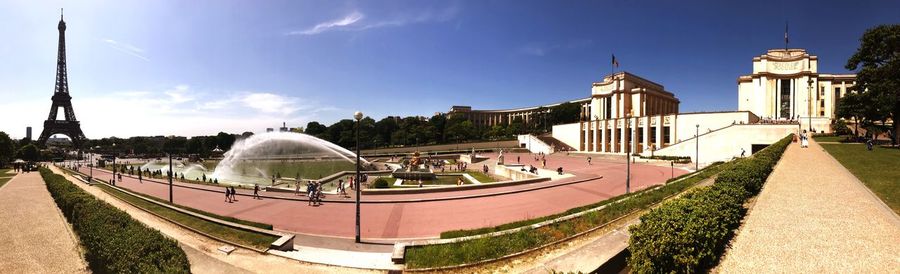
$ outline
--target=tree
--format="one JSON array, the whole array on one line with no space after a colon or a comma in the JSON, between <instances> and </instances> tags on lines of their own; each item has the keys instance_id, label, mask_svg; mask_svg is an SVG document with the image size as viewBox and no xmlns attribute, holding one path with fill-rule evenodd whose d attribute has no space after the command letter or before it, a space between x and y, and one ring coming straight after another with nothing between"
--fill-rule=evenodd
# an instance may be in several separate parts
<instances>
[{"instance_id":1,"label":"tree","mask_svg":"<svg viewBox=\"0 0 900 274\"><path fill-rule=\"evenodd\" d=\"M872 102L874 113L882 117L869 117L872 121L889 119L893 120L893 133L892 144L897 145L897 138L900 134L900 124L896 123L900 116L900 25L881 25L867 30L860 39L860 45L856 52L848 61L845 68L849 70L857 71L857 82L851 89Z\"/></svg>"},{"instance_id":2,"label":"tree","mask_svg":"<svg viewBox=\"0 0 900 274\"><path fill-rule=\"evenodd\" d=\"M0 132L0 168L5 166L12 161L14 156L15 148L14 144L11 138L4 132Z\"/></svg>"},{"instance_id":3,"label":"tree","mask_svg":"<svg viewBox=\"0 0 900 274\"><path fill-rule=\"evenodd\" d=\"M18 152L17 153L17 157L18 157L26 161L29 161L34 162L39 160L40 156L40 152L34 144L29 144L20 148Z\"/></svg>"},{"instance_id":4,"label":"tree","mask_svg":"<svg viewBox=\"0 0 900 274\"><path fill-rule=\"evenodd\" d=\"M521 117L517 117L512 120L512 121L508 126L506 129L507 130L506 135L509 136L514 136L523 133L525 129L525 125L524 121Z\"/></svg>"},{"instance_id":5,"label":"tree","mask_svg":"<svg viewBox=\"0 0 900 274\"><path fill-rule=\"evenodd\" d=\"M315 121L310 121L307 125L305 129L305 133L309 135L316 136L326 132L327 128L326 126Z\"/></svg>"},{"instance_id":6,"label":"tree","mask_svg":"<svg viewBox=\"0 0 900 274\"><path fill-rule=\"evenodd\" d=\"M566 102L551 108L550 116L551 124L562 124L573 123L578 122L580 117L581 111L581 106L577 104L569 102Z\"/></svg>"},{"instance_id":7,"label":"tree","mask_svg":"<svg viewBox=\"0 0 900 274\"><path fill-rule=\"evenodd\" d=\"M445 128L447 121L446 116L439 114L432 116L429 120L429 124L433 129L435 141L438 143L442 143L446 141L445 134Z\"/></svg>"},{"instance_id":8,"label":"tree","mask_svg":"<svg viewBox=\"0 0 900 274\"><path fill-rule=\"evenodd\" d=\"M234 142L235 142L236 138L234 135L222 132L219 132L216 136L216 138L217 144L220 149L224 151L228 151L231 147Z\"/></svg>"},{"instance_id":9,"label":"tree","mask_svg":"<svg viewBox=\"0 0 900 274\"><path fill-rule=\"evenodd\" d=\"M390 145L396 144L395 143L392 137L393 133L400 128L394 117L389 116L382 119L375 123L375 130L378 136L381 143L386 143Z\"/></svg>"}]
</instances>

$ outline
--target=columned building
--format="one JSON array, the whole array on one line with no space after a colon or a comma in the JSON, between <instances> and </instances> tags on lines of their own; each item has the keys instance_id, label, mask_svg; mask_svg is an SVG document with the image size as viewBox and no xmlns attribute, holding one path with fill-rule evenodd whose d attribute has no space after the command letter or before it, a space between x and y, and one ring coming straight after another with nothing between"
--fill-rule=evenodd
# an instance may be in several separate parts
<instances>
[{"instance_id":1,"label":"columned building","mask_svg":"<svg viewBox=\"0 0 900 274\"><path fill-rule=\"evenodd\" d=\"M514 109L496 110L474 110L469 106L452 106L448 114L452 115L455 114L463 115L477 127L490 127L496 125L507 125L517 118L521 118L526 125L535 122L535 119L540 119L539 114L551 112L551 108L566 103L578 104L581 108L581 119L587 119L591 106L591 97L563 102L538 106Z\"/></svg>"},{"instance_id":2,"label":"columned building","mask_svg":"<svg viewBox=\"0 0 900 274\"><path fill-rule=\"evenodd\" d=\"M753 67L752 74L741 76L737 79L738 85L738 110L753 112L763 119L784 120L794 120L800 123L802 129L811 129L816 132L831 132L830 122L835 118L835 109L838 101L848 93L848 89L855 84L856 74L834 74L818 72L818 57L807 53L805 49L773 49L764 54L753 58Z\"/></svg>"}]
</instances>

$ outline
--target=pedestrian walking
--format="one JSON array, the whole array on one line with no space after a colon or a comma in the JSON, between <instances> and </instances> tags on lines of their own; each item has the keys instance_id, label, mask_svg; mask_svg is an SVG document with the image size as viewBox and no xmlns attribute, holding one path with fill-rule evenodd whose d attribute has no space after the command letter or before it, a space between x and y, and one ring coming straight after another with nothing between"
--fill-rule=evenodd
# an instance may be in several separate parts
<instances>
[{"instance_id":1,"label":"pedestrian walking","mask_svg":"<svg viewBox=\"0 0 900 274\"><path fill-rule=\"evenodd\" d=\"M232 202L231 197L231 191L227 186L225 189L225 201L229 203L231 203Z\"/></svg>"},{"instance_id":2,"label":"pedestrian walking","mask_svg":"<svg viewBox=\"0 0 900 274\"><path fill-rule=\"evenodd\" d=\"M743 148L741 148L741 152L740 157L743 158L745 157L745 149Z\"/></svg>"},{"instance_id":3,"label":"pedestrian walking","mask_svg":"<svg viewBox=\"0 0 900 274\"><path fill-rule=\"evenodd\" d=\"M254 184L254 189L253 196L254 194L254 199L261 199L261 198L258 193L259 192L259 188L258 184Z\"/></svg>"},{"instance_id":4,"label":"pedestrian walking","mask_svg":"<svg viewBox=\"0 0 900 274\"><path fill-rule=\"evenodd\" d=\"M517 163L521 163L520 158L520 156L516 156L518 157L515 159L517 159Z\"/></svg>"},{"instance_id":5,"label":"pedestrian walking","mask_svg":"<svg viewBox=\"0 0 900 274\"><path fill-rule=\"evenodd\" d=\"M313 203L314 191L312 180L309 180L307 183L307 190L308 202L308 206L312 206Z\"/></svg>"},{"instance_id":6,"label":"pedestrian walking","mask_svg":"<svg viewBox=\"0 0 900 274\"><path fill-rule=\"evenodd\" d=\"M590 166L591 164L592 158L589 156L587 158L587 162Z\"/></svg>"},{"instance_id":7,"label":"pedestrian walking","mask_svg":"<svg viewBox=\"0 0 900 274\"><path fill-rule=\"evenodd\" d=\"M301 182L302 181L298 180L295 185L295 195L299 195L300 193L300 186Z\"/></svg>"}]
</instances>

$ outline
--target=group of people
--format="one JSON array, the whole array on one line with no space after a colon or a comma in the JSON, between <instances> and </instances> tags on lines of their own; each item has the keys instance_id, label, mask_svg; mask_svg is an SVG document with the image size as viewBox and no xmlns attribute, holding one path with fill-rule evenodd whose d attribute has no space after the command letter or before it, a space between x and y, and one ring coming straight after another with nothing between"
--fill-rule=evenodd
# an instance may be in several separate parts
<instances>
[{"instance_id":1,"label":"group of people","mask_svg":"<svg viewBox=\"0 0 900 274\"><path fill-rule=\"evenodd\" d=\"M322 185L319 181L308 180L307 184L308 206L315 206L322 205L322 199L325 196L322 189Z\"/></svg>"},{"instance_id":2,"label":"group of people","mask_svg":"<svg viewBox=\"0 0 900 274\"><path fill-rule=\"evenodd\" d=\"M229 187L225 187L225 201L229 203L235 202L239 200L236 199L236 191L233 186L227 186Z\"/></svg>"},{"instance_id":3,"label":"group of people","mask_svg":"<svg viewBox=\"0 0 900 274\"><path fill-rule=\"evenodd\" d=\"M225 196L226 200L225 201L229 203L235 202L239 201L236 198L237 192L236 194L236 189L232 186L226 186L225 189ZM255 184L253 189L253 193L252 198L255 199L262 199L259 195L260 188L259 186Z\"/></svg>"}]
</instances>

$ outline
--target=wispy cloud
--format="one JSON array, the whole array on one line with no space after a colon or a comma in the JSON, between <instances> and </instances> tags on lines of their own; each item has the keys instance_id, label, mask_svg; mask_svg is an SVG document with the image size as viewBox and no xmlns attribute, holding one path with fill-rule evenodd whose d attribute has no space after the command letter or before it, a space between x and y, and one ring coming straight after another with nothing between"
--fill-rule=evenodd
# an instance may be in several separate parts
<instances>
[{"instance_id":1,"label":"wispy cloud","mask_svg":"<svg viewBox=\"0 0 900 274\"><path fill-rule=\"evenodd\" d=\"M575 39L562 43L554 43L534 42L528 43L516 49L515 52L519 54L541 57L553 52L563 50L567 50L587 47L592 45L592 40L584 39Z\"/></svg>"},{"instance_id":2,"label":"wispy cloud","mask_svg":"<svg viewBox=\"0 0 900 274\"><path fill-rule=\"evenodd\" d=\"M276 113L286 115L288 115L300 109L297 99L270 93L249 93L240 100L246 106L264 113Z\"/></svg>"},{"instance_id":3,"label":"wispy cloud","mask_svg":"<svg viewBox=\"0 0 900 274\"><path fill-rule=\"evenodd\" d=\"M455 3L451 5L440 9L428 9L415 12L410 12L379 19L371 19L359 11L354 11L344 17L320 23L312 27L302 30L286 32L285 35L313 35L333 30L348 31L362 31L372 29L387 27L398 27L412 24L432 22L444 22L452 19L460 12L460 6Z\"/></svg>"},{"instance_id":4,"label":"wispy cloud","mask_svg":"<svg viewBox=\"0 0 900 274\"><path fill-rule=\"evenodd\" d=\"M341 18L321 23L320 23L311 28L299 31L292 31L285 34L288 35L312 35L321 33L332 29L346 27L354 24L358 22L365 17L361 12L355 11Z\"/></svg>"},{"instance_id":5,"label":"wispy cloud","mask_svg":"<svg viewBox=\"0 0 900 274\"><path fill-rule=\"evenodd\" d=\"M164 94L169 96L173 103L182 103L191 101L195 98L190 97L189 92L189 86L185 85L178 85L173 89L165 91Z\"/></svg>"},{"instance_id":6,"label":"wispy cloud","mask_svg":"<svg viewBox=\"0 0 900 274\"><path fill-rule=\"evenodd\" d=\"M102 41L114 49L145 61L149 61L149 58L143 55L144 54L144 50L130 44L118 41L111 39L103 39Z\"/></svg>"}]
</instances>

